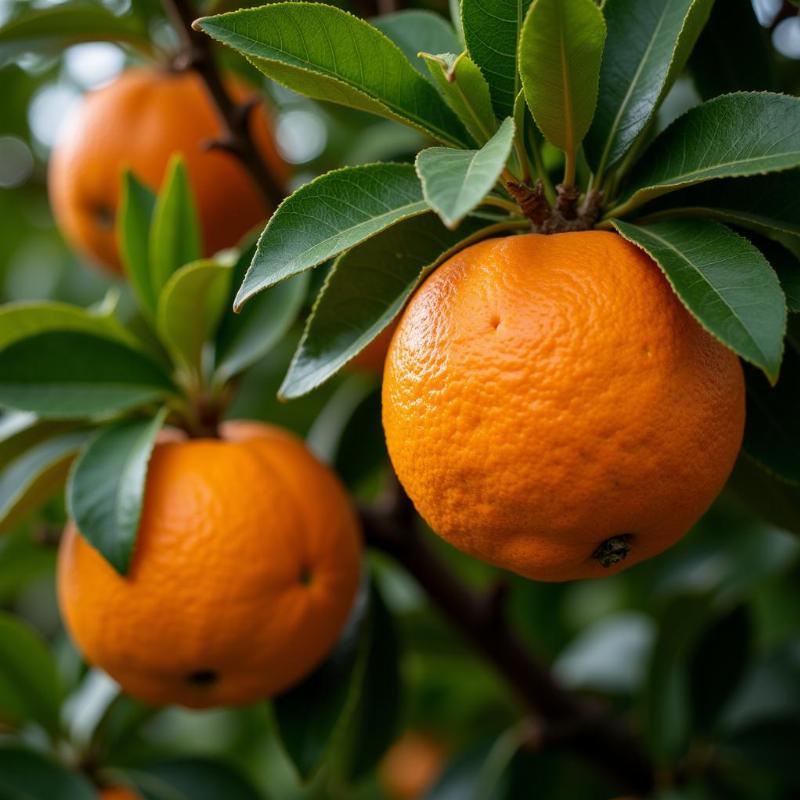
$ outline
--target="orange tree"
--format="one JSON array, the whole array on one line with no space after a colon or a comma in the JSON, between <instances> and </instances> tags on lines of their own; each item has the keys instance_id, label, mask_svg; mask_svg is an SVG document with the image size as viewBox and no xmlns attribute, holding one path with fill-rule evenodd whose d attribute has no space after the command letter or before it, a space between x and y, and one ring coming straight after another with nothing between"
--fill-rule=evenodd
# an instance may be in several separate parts
<instances>
[{"instance_id":1,"label":"orange tree","mask_svg":"<svg viewBox=\"0 0 800 800\"><path fill-rule=\"evenodd\" d=\"M188 120L174 103L144 104L155 145L141 148L138 117L78 124L53 153L52 198L71 197L124 267L126 282L89 308L39 299L7 304L0 312L0 401L3 405L0 492L0 734L0 798L527 797L790 798L798 789L797 543L786 531L798 531L797 352L800 113L792 64L775 56L746 0L544 0L453 3L450 22L433 11L336 7L302 2L264 5L135 0L123 13L89 2L21 9L0 30L0 53L109 39L160 65L154 82L199 81L219 130L210 138L169 136ZM226 241L254 212L241 180L260 188L264 212L278 201L285 172L251 118L257 105L220 72L219 63L253 82L259 74L319 102L357 145L344 166L306 182L281 202L257 240ZM65 626L45 631L27 595L35 577L51 574L53 545L58 544L58 597ZM381 362L388 346L382 383L352 365ZM796 22L796 8L785 3L769 24ZM216 159L211 183L198 165L203 153ZM180 713L174 705L226 711ZM232 248L209 254L209 240ZM68 225L65 235L92 251Z\"/></svg>"}]
</instances>

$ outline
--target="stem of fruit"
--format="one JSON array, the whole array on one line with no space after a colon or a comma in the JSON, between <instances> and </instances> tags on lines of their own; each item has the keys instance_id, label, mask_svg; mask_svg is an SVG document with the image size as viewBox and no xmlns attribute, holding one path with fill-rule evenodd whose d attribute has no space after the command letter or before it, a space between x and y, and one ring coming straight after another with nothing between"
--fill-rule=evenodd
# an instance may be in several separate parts
<instances>
[{"instance_id":1,"label":"stem of fruit","mask_svg":"<svg viewBox=\"0 0 800 800\"><path fill-rule=\"evenodd\" d=\"M373 547L390 555L411 574L442 613L509 684L538 723L532 726L531 747L553 746L572 751L594 765L626 791L648 794L654 783L654 769L638 740L625 721L611 715L594 703L567 691L558 684L546 666L538 660L509 626L504 607L505 591L495 589L485 595L477 592L458 579L415 529L413 508L399 486L396 495L382 506L361 508L360 514L367 542Z\"/></svg>"},{"instance_id":2,"label":"stem of fruit","mask_svg":"<svg viewBox=\"0 0 800 800\"><path fill-rule=\"evenodd\" d=\"M196 16L189 0L162 0L165 9L183 42L183 52L175 62L178 68L192 69L200 76L215 107L224 131L224 137L219 146L234 155L248 170L269 204L275 209L285 195L284 189L274 177L261 157L250 134L249 113L254 106L246 103L241 106L234 102L225 87L215 61L211 41L201 32L194 29L192 24Z\"/></svg>"}]
</instances>

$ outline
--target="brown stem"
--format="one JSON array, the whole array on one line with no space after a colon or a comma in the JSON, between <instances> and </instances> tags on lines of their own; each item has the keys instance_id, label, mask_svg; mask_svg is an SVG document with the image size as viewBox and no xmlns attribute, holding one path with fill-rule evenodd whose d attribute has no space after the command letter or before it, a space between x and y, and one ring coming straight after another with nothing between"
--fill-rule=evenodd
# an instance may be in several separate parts
<instances>
[{"instance_id":1,"label":"brown stem","mask_svg":"<svg viewBox=\"0 0 800 800\"><path fill-rule=\"evenodd\" d=\"M625 790L645 794L651 790L654 782L654 768L627 723L608 715L593 703L567 691L558 684L546 666L535 657L510 627L502 606L504 590L495 587L486 595L477 593L456 577L443 561L414 529L407 510L401 512L399 504L388 507L361 508L361 517L367 542L397 560L417 581L434 604L506 681L529 711L541 718L541 743L561 747L576 753L596 766Z\"/></svg>"},{"instance_id":2,"label":"brown stem","mask_svg":"<svg viewBox=\"0 0 800 800\"><path fill-rule=\"evenodd\" d=\"M178 68L193 69L201 78L216 109L224 130L220 146L235 156L248 170L269 204L274 208L286 197L284 187L274 177L261 156L250 134L249 113L253 107L252 103L237 105L228 94L216 65L210 40L203 33L192 28L195 13L189 0L162 0L165 9L172 20L184 44L184 51L176 62Z\"/></svg>"}]
</instances>

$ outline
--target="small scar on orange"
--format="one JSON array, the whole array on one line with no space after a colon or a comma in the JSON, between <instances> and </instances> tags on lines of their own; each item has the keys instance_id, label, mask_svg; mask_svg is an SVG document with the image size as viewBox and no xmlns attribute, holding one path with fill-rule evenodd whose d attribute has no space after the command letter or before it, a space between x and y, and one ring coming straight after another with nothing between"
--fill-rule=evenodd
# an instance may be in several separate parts
<instances>
[{"instance_id":1,"label":"small scar on orange","mask_svg":"<svg viewBox=\"0 0 800 800\"><path fill-rule=\"evenodd\" d=\"M199 687L206 687L214 684L219 680L219 675L215 670L207 669L201 669L188 674L185 679L186 683L192 686Z\"/></svg>"},{"instance_id":2,"label":"small scar on orange","mask_svg":"<svg viewBox=\"0 0 800 800\"><path fill-rule=\"evenodd\" d=\"M307 586L311 584L313 576L312 572L309 568L305 567L300 571L299 581L302 585Z\"/></svg>"},{"instance_id":3,"label":"small scar on orange","mask_svg":"<svg viewBox=\"0 0 800 800\"><path fill-rule=\"evenodd\" d=\"M490 322L490 326L495 330L497 330L501 322L500 316L496 314L491 317Z\"/></svg>"},{"instance_id":4,"label":"small scar on orange","mask_svg":"<svg viewBox=\"0 0 800 800\"><path fill-rule=\"evenodd\" d=\"M110 206L103 204L99 204L92 207L91 213L98 225L109 230L113 229L115 220L115 212Z\"/></svg>"}]
</instances>

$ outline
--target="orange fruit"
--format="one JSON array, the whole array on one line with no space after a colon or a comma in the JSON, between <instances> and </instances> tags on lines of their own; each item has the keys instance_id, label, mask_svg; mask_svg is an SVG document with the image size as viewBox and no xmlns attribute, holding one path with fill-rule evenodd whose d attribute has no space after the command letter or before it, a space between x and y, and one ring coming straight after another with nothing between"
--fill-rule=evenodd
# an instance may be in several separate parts
<instances>
[{"instance_id":1,"label":"orange fruit","mask_svg":"<svg viewBox=\"0 0 800 800\"><path fill-rule=\"evenodd\" d=\"M383 383L383 418L389 452L399 478L423 518L442 537L468 554L534 579L551 581L599 577L659 553L683 536L711 504L728 477L741 444L744 420L744 383L739 359L700 326L675 296L656 264L647 255L614 233L593 231L550 235L531 234L484 241L454 255L428 278L406 308L389 349Z\"/></svg>"},{"instance_id":2,"label":"orange fruit","mask_svg":"<svg viewBox=\"0 0 800 800\"><path fill-rule=\"evenodd\" d=\"M48 184L55 219L71 246L114 273L122 271L116 238L115 223L120 201L122 172L126 167L155 192L161 186L169 160L174 153L183 154L198 207L205 255L233 245L271 213L257 187L241 163L231 153L207 149L207 142L221 137L222 127L202 82L194 72L173 72L152 68L129 69L111 83L88 94L75 117L66 126L50 157ZM256 144L280 184L286 178L286 168L276 150L267 114L263 108L251 112L251 131ZM229 80L228 87L236 101L243 102L255 92L237 81Z\"/></svg>"},{"instance_id":3,"label":"orange fruit","mask_svg":"<svg viewBox=\"0 0 800 800\"><path fill-rule=\"evenodd\" d=\"M291 433L258 423L238 422L224 424L220 439L200 439L156 444L150 461L141 520L129 574L122 578L70 523L61 542L58 564L58 592L61 611L73 639L88 661L109 673L129 694L155 705L175 703L191 707L246 704L278 693L305 677L329 653L346 621L359 582L361 545L357 519L341 484Z\"/></svg>"},{"instance_id":4,"label":"orange fruit","mask_svg":"<svg viewBox=\"0 0 800 800\"><path fill-rule=\"evenodd\" d=\"M379 770L380 783L387 796L393 800L416 800L423 797L433 786L441 774L447 753L442 743L427 734L411 731L406 733L391 747L382 760Z\"/></svg>"},{"instance_id":5,"label":"orange fruit","mask_svg":"<svg viewBox=\"0 0 800 800\"><path fill-rule=\"evenodd\" d=\"M140 795L125 787L114 786L100 790L99 795L102 800L141 800Z\"/></svg>"}]
</instances>

